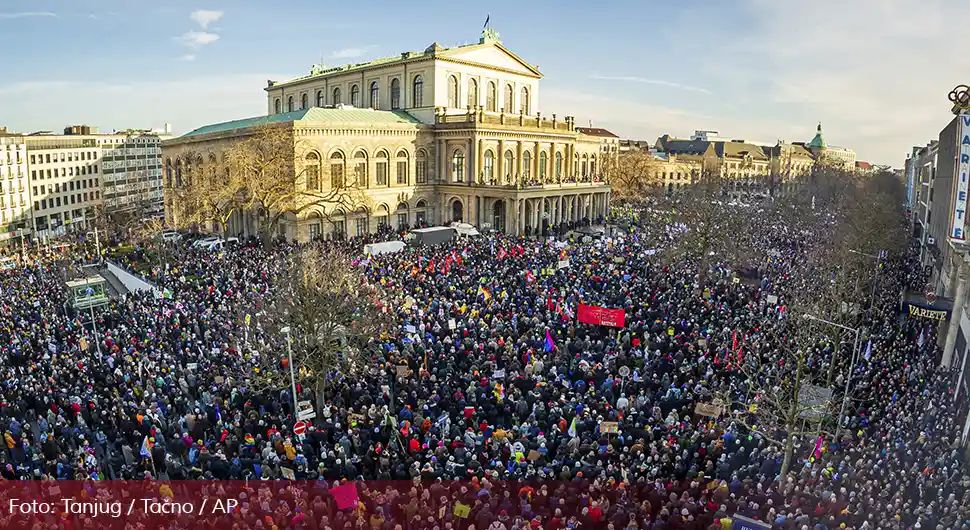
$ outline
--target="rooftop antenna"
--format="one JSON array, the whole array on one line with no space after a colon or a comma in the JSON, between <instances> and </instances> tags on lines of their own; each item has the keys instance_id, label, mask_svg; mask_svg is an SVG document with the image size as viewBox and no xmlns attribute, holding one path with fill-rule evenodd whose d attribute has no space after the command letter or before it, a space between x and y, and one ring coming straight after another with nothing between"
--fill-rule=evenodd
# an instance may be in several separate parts
<instances>
[{"instance_id":1,"label":"rooftop antenna","mask_svg":"<svg viewBox=\"0 0 970 530\"><path fill-rule=\"evenodd\" d=\"M490 15L488 12L487 15L486 20L484 24L483 29L487 29L489 26L490 19Z\"/></svg>"}]
</instances>

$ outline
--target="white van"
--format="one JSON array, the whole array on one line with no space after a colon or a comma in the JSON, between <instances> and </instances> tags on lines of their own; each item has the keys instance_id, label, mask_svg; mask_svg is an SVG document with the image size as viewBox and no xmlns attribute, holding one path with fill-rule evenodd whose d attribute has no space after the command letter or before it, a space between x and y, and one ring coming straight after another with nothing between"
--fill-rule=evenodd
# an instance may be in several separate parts
<instances>
[{"instance_id":1,"label":"white van","mask_svg":"<svg viewBox=\"0 0 970 530\"><path fill-rule=\"evenodd\" d=\"M228 246L237 245L239 242L238 238L232 237L224 240L219 238L201 247L207 250L221 250Z\"/></svg>"},{"instance_id":2,"label":"white van","mask_svg":"<svg viewBox=\"0 0 970 530\"><path fill-rule=\"evenodd\" d=\"M203 248L207 247L213 243L222 240L217 236L208 236L197 240L193 242L192 247L195 248Z\"/></svg>"}]
</instances>

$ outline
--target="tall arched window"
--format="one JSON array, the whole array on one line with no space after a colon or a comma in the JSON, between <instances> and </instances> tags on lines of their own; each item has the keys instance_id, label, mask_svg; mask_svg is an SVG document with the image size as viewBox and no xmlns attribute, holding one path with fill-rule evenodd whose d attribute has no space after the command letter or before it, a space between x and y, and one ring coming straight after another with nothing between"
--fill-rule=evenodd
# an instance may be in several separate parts
<instances>
[{"instance_id":1,"label":"tall arched window","mask_svg":"<svg viewBox=\"0 0 970 530\"><path fill-rule=\"evenodd\" d=\"M486 110L491 112L495 112L496 108L496 100L497 96L496 91L496 87L495 82L489 81L487 85L486 102Z\"/></svg>"},{"instance_id":2,"label":"tall arched window","mask_svg":"<svg viewBox=\"0 0 970 530\"><path fill-rule=\"evenodd\" d=\"M459 90L457 76L451 75L448 80L448 107L453 108L457 108L459 100Z\"/></svg>"},{"instance_id":3,"label":"tall arched window","mask_svg":"<svg viewBox=\"0 0 970 530\"><path fill-rule=\"evenodd\" d=\"M507 84L505 88L505 100L503 106L506 113L512 113L514 108L513 104L514 102L514 90L512 84Z\"/></svg>"},{"instance_id":4,"label":"tall arched window","mask_svg":"<svg viewBox=\"0 0 970 530\"><path fill-rule=\"evenodd\" d=\"M522 179L528 181L531 177L531 171L532 167L531 158L532 156L530 151L527 150L522 153Z\"/></svg>"},{"instance_id":5,"label":"tall arched window","mask_svg":"<svg viewBox=\"0 0 970 530\"><path fill-rule=\"evenodd\" d=\"M371 83L369 92L370 96L370 105L372 109L378 109L380 101L379 98L379 85L376 81Z\"/></svg>"},{"instance_id":6,"label":"tall arched window","mask_svg":"<svg viewBox=\"0 0 970 530\"><path fill-rule=\"evenodd\" d=\"M294 109L294 100L292 96L287 97L287 112L292 112Z\"/></svg>"},{"instance_id":7,"label":"tall arched window","mask_svg":"<svg viewBox=\"0 0 970 530\"><path fill-rule=\"evenodd\" d=\"M460 149L456 149L453 154L452 164L453 178L455 182L464 182L464 152Z\"/></svg>"},{"instance_id":8,"label":"tall arched window","mask_svg":"<svg viewBox=\"0 0 970 530\"><path fill-rule=\"evenodd\" d=\"M491 150L487 150L484 155L483 179L485 183L490 183L493 181L494 171L494 156Z\"/></svg>"},{"instance_id":9,"label":"tall arched window","mask_svg":"<svg viewBox=\"0 0 970 530\"><path fill-rule=\"evenodd\" d=\"M319 174L319 156L315 153L311 152L306 155L304 167L305 175L306 189L312 191L318 191L320 187Z\"/></svg>"},{"instance_id":10,"label":"tall arched window","mask_svg":"<svg viewBox=\"0 0 970 530\"><path fill-rule=\"evenodd\" d=\"M406 185L409 183L408 178L409 154L404 150L400 150L396 155L396 185Z\"/></svg>"},{"instance_id":11,"label":"tall arched window","mask_svg":"<svg viewBox=\"0 0 970 530\"><path fill-rule=\"evenodd\" d=\"M332 104L335 105L339 105L342 103L341 98L341 92L339 87L335 87L333 90L332 97Z\"/></svg>"},{"instance_id":12,"label":"tall arched window","mask_svg":"<svg viewBox=\"0 0 970 530\"><path fill-rule=\"evenodd\" d=\"M356 84L351 87L351 99L350 104L355 107L360 107L360 87Z\"/></svg>"},{"instance_id":13,"label":"tall arched window","mask_svg":"<svg viewBox=\"0 0 970 530\"><path fill-rule=\"evenodd\" d=\"M413 81L412 98L412 107L423 107L423 79L421 75L415 76Z\"/></svg>"},{"instance_id":14,"label":"tall arched window","mask_svg":"<svg viewBox=\"0 0 970 530\"><path fill-rule=\"evenodd\" d=\"M343 154L339 151L333 153L330 157L330 167L331 187L334 189L339 189L344 187L345 183L344 175L345 171L345 160Z\"/></svg>"},{"instance_id":15,"label":"tall arched window","mask_svg":"<svg viewBox=\"0 0 970 530\"><path fill-rule=\"evenodd\" d=\"M529 115L530 111L529 104L530 104L529 97L529 90L527 86L523 86L521 90L520 97L520 113L524 115Z\"/></svg>"},{"instance_id":16,"label":"tall arched window","mask_svg":"<svg viewBox=\"0 0 970 530\"><path fill-rule=\"evenodd\" d=\"M555 176L558 180L562 177L563 161L562 152L555 152Z\"/></svg>"},{"instance_id":17,"label":"tall arched window","mask_svg":"<svg viewBox=\"0 0 970 530\"><path fill-rule=\"evenodd\" d=\"M308 96L305 92L301 97L301 110L304 110L308 108Z\"/></svg>"},{"instance_id":18,"label":"tall arched window","mask_svg":"<svg viewBox=\"0 0 970 530\"><path fill-rule=\"evenodd\" d=\"M514 174L514 159L513 154L511 150L507 150L504 157L504 178L506 182L511 182L512 178Z\"/></svg>"},{"instance_id":19,"label":"tall arched window","mask_svg":"<svg viewBox=\"0 0 970 530\"><path fill-rule=\"evenodd\" d=\"M425 150L418 150L416 156L416 184L427 184L427 156Z\"/></svg>"},{"instance_id":20,"label":"tall arched window","mask_svg":"<svg viewBox=\"0 0 970 530\"><path fill-rule=\"evenodd\" d=\"M541 151L539 158L539 173L538 177L542 180L545 181L547 177L547 159L548 157L546 151Z\"/></svg>"},{"instance_id":21,"label":"tall arched window","mask_svg":"<svg viewBox=\"0 0 970 530\"><path fill-rule=\"evenodd\" d=\"M388 154L384 151L378 151L375 156L376 158L376 186L388 186Z\"/></svg>"},{"instance_id":22,"label":"tall arched window","mask_svg":"<svg viewBox=\"0 0 970 530\"><path fill-rule=\"evenodd\" d=\"M275 101L274 106L274 113L276 114L280 114L281 112L281 101L278 97Z\"/></svg>"},{"instance_id":23,"label":"tall arched window","mask_svg":"<svg viewBox=\"0 0 970 530\"><path fill-rule=\"evenodd\" d=\"M325 94L323 90L318 90L316 94L316 106L319 107L324 107L325 105Z\"/></svg>"},{"instance_id":24,"label":"tall arched window","mask_svg":"<svg viewBox=\"0 0 970 530\"><path fill-rule=\"evenodd\" d=\"M400 80L396 78L391 81L390 89L391 101L391 108L396 110L401 108L401 97Z\"/></svg>"},{"instance_id":25,"label":"tall arched window","mask_svg":"<svg viewBox=\"0 0 970 530\"><path fill-rule=\"evenodd\" d=\"M354 180L356 185L362 187L366 187L368 182L367 159L367 154L363 151L357 151L354 155Z\"/></svg>"},{"instance_id":26,"label":"tall arched window","mask_svg":"<svg viewBox=\"0 0 970 530\"><path fill-rule=\"evenodd\" d=\"M583 157L582 162L581 171L580 175L584 177L588 175L588 155L584 154Z\"/></svg>"},{"instance_id":27,"label":"tall arched window","mask_svg":"<svg viewBox=\"0 0 970 530\"><path fill-rule=\"evenodd\" d=\"M578 153L574 155L574 161L573 176L577 175L579 172L579 157Z\"/></svg>"},{"instance_id":28,"label":"tall arched window","mask_svg":"<svg viewBox=\"0 0 970 530\"><path fill-rule=\"evenodd\" d=\"M479 104L478 85L476 79L469 79L468 84L467 103L468 107L474 110Z\"/></svg>"},{"instance_id":29,"label":"tall arched window","mask_svg":"<svg viewBox=\"0 0 970 530\"><path fill-rule=\"evenodd\" d=\"M589 172L590 176L595 178L596 176L596 162L595 155L592 155L590 159L590 167Z\"/></svg>"}]
</instances>

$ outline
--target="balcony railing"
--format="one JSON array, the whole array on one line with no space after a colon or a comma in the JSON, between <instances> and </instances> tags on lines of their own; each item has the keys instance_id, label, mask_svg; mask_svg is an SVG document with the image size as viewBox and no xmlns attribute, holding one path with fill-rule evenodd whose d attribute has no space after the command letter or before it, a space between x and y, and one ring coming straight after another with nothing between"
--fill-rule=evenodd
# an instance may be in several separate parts
<instances>
[{"instance_id":1,"label":"balcony railing","mask_svg":"<svg viewBox=\"0 0 970 530\"><path fill-rule=\"evenodd\" d=\"M554 113L551 119L543 119L540 114L533 116L522 114L514 114L503 112L484 111L482 106L475 109L468 107L465 113L459 114L448 114L446 108L440 107L436 109L436 124L475 123L489 125L499 125L525 127L565 132L571 132L575 130L574 117L568 116L559 121Z\"/></svg>"},{"instance_id":2,"label":"balcony railing","mask_svg":"<svg viewBox=\"0 0 970 530\"><path fill-rule=\"evenodd\" d=\"M606 186L608 182L600 176L565 177L561 180L552 180L528 179L511 177L501 178L487 178L482 174L473 185L501 189L550 189ZM465 186L469 185L467 180L452 182L445 178L437 180L438 185L456 185Z\"/></svg>"}]
</instances>

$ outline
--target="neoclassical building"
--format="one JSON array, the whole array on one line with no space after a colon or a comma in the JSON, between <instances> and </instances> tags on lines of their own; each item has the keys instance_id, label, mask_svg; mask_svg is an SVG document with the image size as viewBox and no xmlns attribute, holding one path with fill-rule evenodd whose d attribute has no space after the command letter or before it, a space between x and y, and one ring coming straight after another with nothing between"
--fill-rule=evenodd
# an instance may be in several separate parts
<instances>
[{"instance_id":1,"label":"neoclassical building","mask_svg":"<svg viewBox=\"0 0 970 530\"><path fill-rule=\"evenodd\" d=\"M205 126L163 144L167 190L182 185L182 166L197 162L186 157L218 157L221 150L268 125L285 129L294 139L293 165L296 172L313 176L294 181L314 191L350 182L362 191L367 200L353 211L326 205L289 216L280 231L289 238L301 240L320 235L351 236L370 232L386 222L400 228L424 222L435 226L458 220L515 234L534 234L561 222L595 220L607 214L610 199L609 170L617 154L618 138L607 130L577 127L572 117L540 113L540 71L503 46L496 31L486 27L478 43L446 49L434 43L422 52L406 52L394 57L335 67L313 66L309 75L287 81L266 83L267 115ZM230 232L247 235L255 232L255 216L242 211L229 221ZM176 193L167 193L166 204L178 199Z\"/></svg>"}]
</instances>

